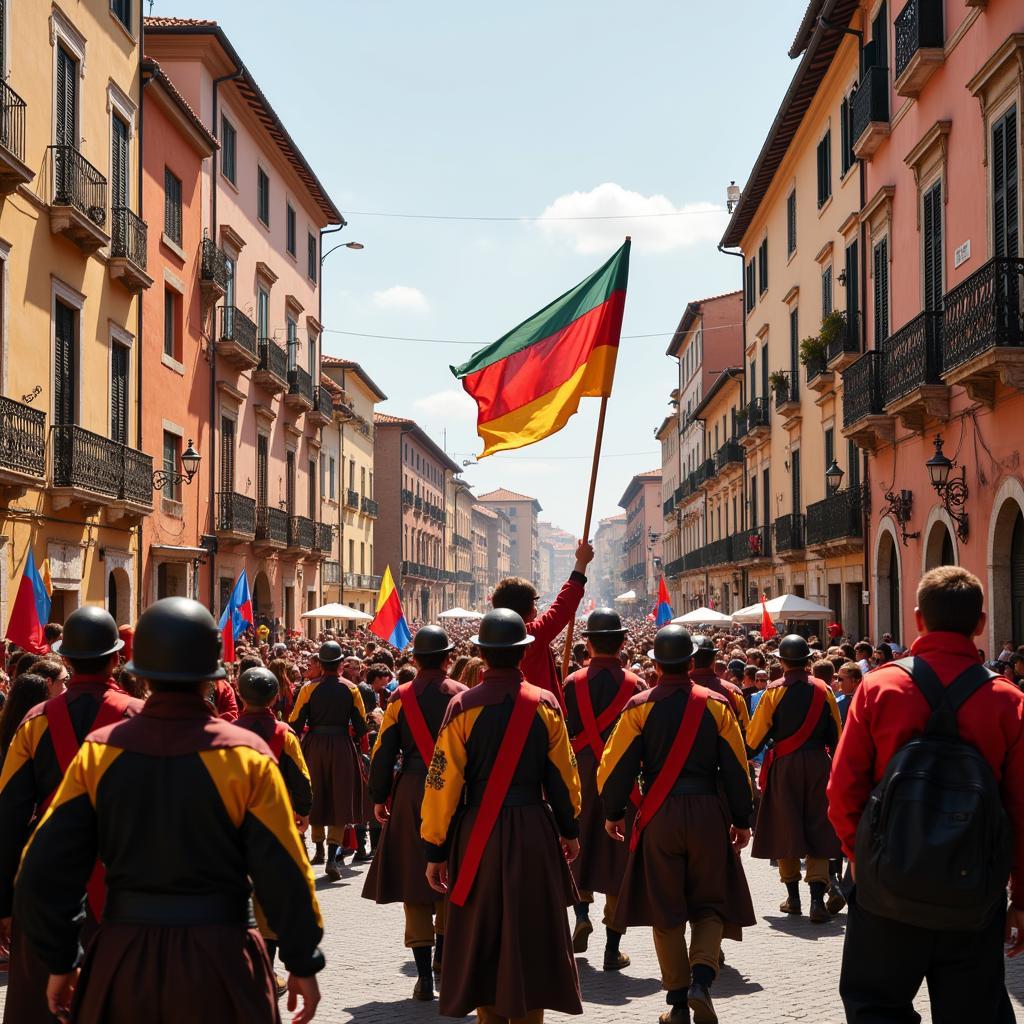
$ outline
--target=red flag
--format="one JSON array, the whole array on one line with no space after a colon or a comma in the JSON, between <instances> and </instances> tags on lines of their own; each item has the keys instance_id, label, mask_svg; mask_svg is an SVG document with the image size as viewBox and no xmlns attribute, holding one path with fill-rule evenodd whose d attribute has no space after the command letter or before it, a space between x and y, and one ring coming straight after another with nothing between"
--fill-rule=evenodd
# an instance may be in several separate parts
<instances>
[{"instance_id":1,"label":"red flag","mask_svg":"<svg viewBox=\"0 0 1024 1024\"><path fill-rule=\"evenodd\" d=\"M762 609L762 613L761 634L762 640L768 640L777 636L777 631L775 628L766 606L766 595L762 593L761 597Z\"/></svg>"}]
</instances>

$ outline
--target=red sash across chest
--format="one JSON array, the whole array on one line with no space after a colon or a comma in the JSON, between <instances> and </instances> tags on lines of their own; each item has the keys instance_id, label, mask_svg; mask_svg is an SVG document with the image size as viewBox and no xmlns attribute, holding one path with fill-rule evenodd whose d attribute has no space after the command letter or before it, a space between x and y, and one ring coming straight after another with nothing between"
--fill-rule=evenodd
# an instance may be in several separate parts
<instances>
[{"instance_id":1,"label":"red sash across chest","mask_svg":"<svg viewBox=\"0 0 1024 1024\"><path fill-rule=\"evenodd\" d=\"M635 682L628 676L624 674L619 689L610 703L599 716L595 717L589 683L592 676L608 669L600 668L592 673L589 669L585 676L581 675L574 680L574 690L582 728L581 733L572 740L573 751L578 754L586 747L590 748L599 763L604 749L603 732L617 719L636 690Z\"/></svg>"},{"instance_id":2,"label":"red sash across chest","mask_svg":"<svg viewBox=\"0 0 1024 1024\"><path fill-rule=\"evenodd\" d=\"M432 759L435 743L435 739L428 726L414 690L412 681L398 687L397 694L401 703L401 707L419 753L425 765L429 766Z\"/></svg>"},{"instance_id":3,"label":"red sash across chest","mask_svg":"<svg viewBox=\"0 0 1024 1024\"><path fill-rule=\"evenodd\" d=\"M778 759L799 750L810 738L819 721L821 712L826 702L825 684L816 679L808 677L808 682L813 688L809 710L804 720L798 730L776 743L765 755L759 778L759 789L765 791L771 765Z\"/></svg>"}]
</instances>

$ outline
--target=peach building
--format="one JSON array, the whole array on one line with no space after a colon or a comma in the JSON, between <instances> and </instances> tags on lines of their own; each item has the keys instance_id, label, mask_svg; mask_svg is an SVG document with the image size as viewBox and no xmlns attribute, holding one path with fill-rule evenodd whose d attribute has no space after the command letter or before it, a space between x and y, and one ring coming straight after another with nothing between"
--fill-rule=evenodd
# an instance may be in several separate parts
<instances>
[{"instance_id":1,"label":"peach building","mask_svg":"<svg viewBox=\"0 0 1024 1024\"><path fill-rule=\"evenodd\" d=\"M624 555L622 574L623 585L637 593L635 609L644 614L652 608L657 593L662 564L661 538L663 523L661 492L661 468L634 475L619 501L619 506L625 510L626 524L621 544Z\"/></svg>"}]
</instances>

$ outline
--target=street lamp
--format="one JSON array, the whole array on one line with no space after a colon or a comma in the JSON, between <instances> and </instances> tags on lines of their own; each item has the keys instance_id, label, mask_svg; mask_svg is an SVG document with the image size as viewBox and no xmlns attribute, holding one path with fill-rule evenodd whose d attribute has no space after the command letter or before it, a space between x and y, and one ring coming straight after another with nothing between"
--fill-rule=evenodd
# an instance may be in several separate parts
<instances>
[{"instance_id":1,"label":"street lamp","mask_svg":"<svg viewBox=\"0 0 1024 1024\"><path fill-rule=\"evenodd\" d=\"M958 538L965 543L969 533L969 518L963 507L969 495L969 491L966 481L966 467L962 465L960 476L949 477L956 464L944 455L942 435L936 435L934 440L935 452L926 464L932 485L941 499L946 512L956 524Z\"/></svg>"},{"instance_id":2,"label":"street lamp","mask_svg":"<svg viewBox=\"0 0 1024 1024\"><path fill-rule=\"evenodd\" d=\"M830 496L833 495L839 490L844 474L842 470L834 457L831 463L826 470L826 481Z\"/></svg>"},{"instance_id":3,"label":"street lamp","mask_svg":"<svg viewBox=\"0 0 1024 1024\"><path fill-rule=\"evenodd\" d=\"M341 248L346 248L355 251L359 251L365 248L364 244L356 241L348 241L350 242L340 243L321 255L320 261L321 265L331 253Z\"/></svg>"},{"instance_id":4,"label":"street lamp","mask_svg":"<svg viewBox=\"0 0 1024 1024\"><path fill-rule=\"evenodd\" d=\"M153 487L159 490L169 483L178 484L183 483L187 485L191 483L198 471L202 458L200 454L193 446L193 439L189 438L186 449L181 456L181 461L184 472L178 472L170 470L158 470L153 472L152 479Z\"/></svg>"}]
</instances>

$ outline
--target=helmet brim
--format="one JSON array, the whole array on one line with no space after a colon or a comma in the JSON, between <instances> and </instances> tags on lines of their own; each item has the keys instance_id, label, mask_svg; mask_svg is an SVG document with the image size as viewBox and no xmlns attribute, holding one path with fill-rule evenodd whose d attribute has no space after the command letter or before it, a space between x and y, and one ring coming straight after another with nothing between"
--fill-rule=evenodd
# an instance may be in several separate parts
<instances>
[{"instance_id":1,"label":"helmet brim","mask_svg":"<svg viewBox=\"0 0 1024 1024\"><path fill-rule=\"evenodd\" d=\"M482 642L479 634L471 637L469 643L482 649L510 649L520 647L525 647L533 643L535 638L532 635L528 634L519 641L504 643L492 643Z\"/></svg>"},{"instance_id":2,"label":"helmet brim","mask_svg":"<svg viewBox=\"0 0 1024 1024\"><path fill-rule=\"evenodd\" d=\"M693 659L694 650L684 657L669 659L660 659L656 656L655 651L652 649L647 652L647 657L659 665L668 667L687 663Z\"/></svg>"},{"instance_id":3,"label":"helmet brim","mask_svg":"<svg viewBox=\"0 0 1024 1024\"><path fill-rule=\"evenodd\" d=\"M153 670L137 667L133 661L129 661L124 665L124 670L141 679L160 681L200 682L220 680L226 678L226 671L222 666L217 668L214 672L197 674L193 673L171 672Z\"/></svg>"},{"instance_id":4,"label":"helmet brim","mask_svg":"<svg viewBox=\"0 0 1024 1024\"><path fill-rule=\"evenodd\" d=\"M620 629L596 630L583 630L580 635L583 637L600 636L625 636L629 632L628 628L618 628Z\"/></svg>"},{"instance_id":5,"label":"helmet brim","mask_svg":"<svg viewBox=\"0 0 1024 1024\"><path fill-rule=\"evenodd\" d=\"M116 643L107 650L82 652L66 651L61 640L56 641L51 647L51 652L65 658L72 659L81 659L81 660L104 657L108 657L124 648L125 644L122 639L118 639Z\"/></svg>"},{"instance_id":6,"label":"helmet brim","mask_svg":"<svg viewBox=\"0 0 1024 1024\"><path fill-rule=\"evenodd\" d=\"M449 646L434 650L429 650L417 651L414 646L411 653L414 658L421 655L433 655L451 653L455 648L455 644L450 644Z\"/></svg>"}]
</instances>

